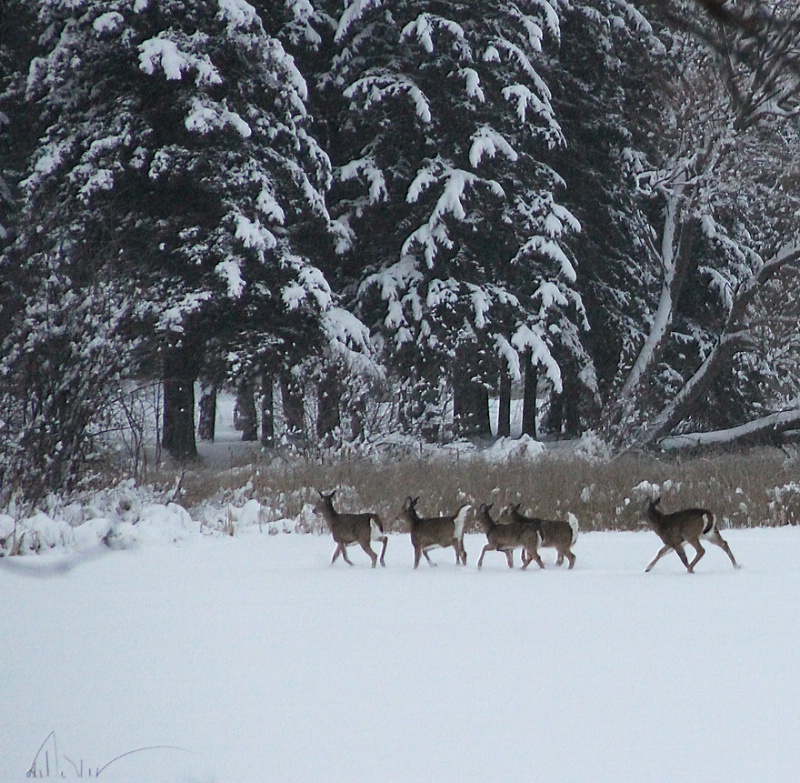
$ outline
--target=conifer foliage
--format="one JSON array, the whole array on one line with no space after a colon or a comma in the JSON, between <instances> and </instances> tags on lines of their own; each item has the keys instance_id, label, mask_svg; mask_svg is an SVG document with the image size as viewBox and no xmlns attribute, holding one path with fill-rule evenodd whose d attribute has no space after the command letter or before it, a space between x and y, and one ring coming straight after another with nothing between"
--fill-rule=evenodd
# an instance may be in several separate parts
<instances>
[{"instance_id":1,"label":"conifer foliage","mask_svg":"<svg viewBox=\"0 0 800 783\"><path fill-rule=\"evenodd\" d=\"M797 231L798 33L796 3L702 3L698 0L495 0L208 0L4 0L0 15L0 502L19 491L27 500L75 484L101 444L108 417L130 379L156 379L163 392L161 443L177 460L195 456L195 384L202 383L206 420L221 385L237 391L250 438L257 434L254 394L261 388L262 443L289 436L330 444L369 436L368 415L384 427L432 438L490 435L489 396L500 397L497 432L508 435L512 382L524 383L523 429L570 436L594 427L614 447L658 445L677 435L723 427L772 432L800 421L800 390L792 379L799 343L795 307L782 289L800 259Z\"/></svg>"}]
</instances>

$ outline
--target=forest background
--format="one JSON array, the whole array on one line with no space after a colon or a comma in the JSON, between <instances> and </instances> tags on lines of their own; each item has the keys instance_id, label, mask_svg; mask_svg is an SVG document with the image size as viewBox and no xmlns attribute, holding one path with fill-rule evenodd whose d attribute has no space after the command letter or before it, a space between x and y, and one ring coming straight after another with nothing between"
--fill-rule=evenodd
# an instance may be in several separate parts
<instances>
[{"instance_id":1,"label":"forest background","mask_svg":"<svg viewBox=\"0 0 800 783\"><path fill-rule=\"evenodd\" d=\"M365 450L386 433L402 433L425 443L511 435L512 397L521 401L521 434L554 439L591 435L610 450L698 447L709 443L782 442L798 424L798 123L800 14L795 3L541 0L462 2L455 0L214 0L3 0L0 13L0 502L34 502L50 492L74 489L123 437L132 473L142 470L147 423L157 422L157 447L181 462L197 454L197 438L213 439L217 394L233 391L243 438L272 444Z\"/></svg>"}]
</instances>

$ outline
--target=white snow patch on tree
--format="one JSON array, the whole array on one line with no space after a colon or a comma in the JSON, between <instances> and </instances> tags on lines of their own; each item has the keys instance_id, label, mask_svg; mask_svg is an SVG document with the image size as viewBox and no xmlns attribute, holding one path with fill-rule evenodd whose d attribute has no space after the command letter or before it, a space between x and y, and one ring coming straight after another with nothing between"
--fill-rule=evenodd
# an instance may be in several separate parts
<instances>
[{"instance_id":1,"label":"white snow patch on tree","mask_svg":"<svg viewBox=\"0 0 800 783\"><path fill-rule=\"evenodd\" d=\"M351 161L338 169L337 174L340 181L344 182L361 177L369 183L369 203L373 204L388 200L388 191L384 174L371 155L360 159Z\"/></svg>"},{"instance_id":2,"label":"white snow patch on tree","mask_svg":"<svg viewBox=\"0 0 800 783\"><path fill-rule=\"evenodd\" d=\"M469 52L469 48L464 30L460 25L452 20L428 13L421 13L416 19L406 25L401 32L400 40L404 41L412 36L416 37L425 50L431 55L434 51L433 35L435 27L441 27L447 30L456 39L455 50L465 54Z\"/></svg>"},{"instance_id":3,"label":"white snow patch on tree","mask_svg":"<svg viewBox=\"0 0 800 783\"><path fill-rule=\"evenodd\" d=\"M378 103L390 97L395 97L402 94L408 94L414 106L416 114L425 124L430 123L432 117L428 100L423 91L416 85L414 81L403 75L371 74L357 80L344 91L344 98L353 99L358 95L362 96L362 110L369 110L374 103Z\"/></svg>"},{"instance_id":4,"label":"white snow patch on tree","mask_svg":"<svg viewBox=\"0 0 800 783\"><path fill-rule=\"evenodd\" d=\"M508 372L512 380L519 381L522 377L519 353L503 335L497 334L495 337L495 345L498 355L505 361Z\"/></svg>"},{"instance_id":5,"label":"white snow patch on tree","mask_svg":"<svg viewBox=\"0 0 800 783\"><path fill-rule=\"evenodd\" d=\"M123 23L124 19L120 13L113 11L99 15L93 22L93 28L96 32L101 33L113 32Z\"/></svg>"},{"instance_id":6,"label":"white snow patch on tree","mask_svg":"<svg viewBox=\"0 0 800 783\"><path fill-rule=\"evenodd\" d=\"M352 0L341 14L335 35L335 40L338 41L346 34L351 25L361 17L361 15L371 7L381 5L384 0Z\"/></svg>"},{"instance_id":7,"label":"white snow patch on tree","mask_svg":"<svg viewBox=\"0 0 800 783\"><path fill-rule=\"evenodd\" d=\"M256 200L256 205L259 211L276 223L282 226L285 222L285 212L278 202L270 185L265 185L260 192Z\"/></svg>"},{"instance_id":8,"label":"white snow patch on tree","mask_svg":"<svg viewBox=\"0 0 800 783\"><path fill-rule=\"evenodd\" d=\"M252 249L265 250L273 249L277 244L276 238L267 228L263 226L259 220L253 221L243 214L238 214L235 218L236 227L235 234L236 238L243 242L245 247Z\"/></svg>"},{"instance_id":9,"label":"white snow patch on tree","mask_svg":"<svg viewBox=\"0 0 800 783\"><path fill-rule=\"evenodd\" d=\"M248 124L237 112L229 110L224 104L216 105L198 98L193 98L191 110L185 121L185 126L188 130L205 134L222 129L229 125L233 127L243 138L249 138L252 134L252 130Z\"/></svg>"},{"instance_id":10,"label":"white snow patch on tree","mask_svg":"<svg viewBox=\"0 0 800 783\"><path fill-rule=\"evenodd\" d=\"M475 98L481 103L485 102L485 95L480 85L480 78L478 72L472 68L466 67L460 69L459 72L465 79L466 94L471 98Z\"/></svg>"},{"instance_id":11,"label":"white snow patch on tree","mask_svg":"<svg viewBox=\"0 0 800 783\"><path fill-rule=\"evenodd\" d=\"M545 368L546 375L553 384L555 391L559 393L563 390L561 371L559 366L553 357L545 340L528 326L523 324L518 327L511 339L511 343L521 354L530 351L530 361L534 366L540 365Z\"/></svg>"},{"instance_id":12,"label":"white snow patch on tree","mask_svg":"<svg viewBox=\"0 0 800 783\"><path fill-rule=\"evenodd\" d=\"M251 26L257 17L257 13L254 7L244 0L218 0L220 19L227 20L229 30L242 27L246 28Z\"/></svg>"},{"instance_id":13,"label":"white snow patch on tree","mask_svg":"<svg viewBox=\"0 0 800 783\"><path fill-rule=\"evenodd\" d=\"M96 191L109 191L113 189L114 185L114 176L112 171L108 169L100 169L90 177L80 190L80 196L83 201L87 201Z\"/></svg>"},{"instance_id":14,"label":"white snow patch on tree","mask_svg":"<svg viewBox=\"0 0 800 783\"><path fill-rule=\"evenodd\" d=\"M245 283L242 276L241 268L239 259L234 258L230 258L223 261L219 262L215 268L216 273L225 280L227 284L229 296L234 299L239 298L243 292L245 287Z\"/></svg>"},{"instance_id":15,"label":"white snow patch on tree","mask_svg":"<svg viewBox=\"0 0 800 783\"><path fill-rule=\"evenodd\" d=\"M519 156L513 148L501 134L489 126L484 125L473 134L469 157L471 165L476 168L485 154L492 158L499 152L506 156L511 161L517 161Z\"/></svg>"},{"instance_id":16,"label":"white snow patch on tree","mask_svg":"<svg viewBox=\"0 0 800 783\"><path fill-rule=\"evenodd\" d=\"M487 315L491 307L491 300L486 291L478 286L471 284L466 285L470 291L470 299L475 317L474 322L476 327L480 329L485 328L487 324Z\"/></svg>"},{"instance_id":17,"label":"white snow patch on tree","mask_svg":"<svg viewBox=\"0 0 800 783\"><path fill-rule=\"evenodd\" d=\"M168 80L181 80L184 72L195 71L196 75L195 81L198 86L202 84L220 84L223 80L207 55L196 55L182 51L175 42L160 35L145 41L139 45L139 66L141 70L149 75L153 75L159 66Z\"/></svg>"}]
</instances>

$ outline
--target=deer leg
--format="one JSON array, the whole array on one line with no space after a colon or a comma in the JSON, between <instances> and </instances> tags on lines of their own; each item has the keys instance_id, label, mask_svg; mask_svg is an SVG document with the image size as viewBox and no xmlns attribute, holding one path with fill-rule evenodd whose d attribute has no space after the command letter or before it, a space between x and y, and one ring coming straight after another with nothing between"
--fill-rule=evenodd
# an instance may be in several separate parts
<instances>
[{"instance_id":1,"label":"deer leg","mask_svg":"<svg viewBox=\"0 0 800 783\"><path fill-rule=\"evenodd\" d=\"M342 552L343 546L341 543L337 543L336 549L335 550L331 561L331 565L333 565L337 559L338 557Z\"/></svg>"},{"instance_id":2,"label":"deer leg","mask_svg":"<svg viewBox=\"0 0 800 783\"><path fill-rule=\"evenodd\" d=\"M560 551L559 550L557 557L555 564L555 565L559 567L563 564L564 558L564 554Z\"/></svg>"},{"instance_id":3,"label":"deer leg","mask_svg":"<svg viewBox=\"0 0 800 783\"><path fill-rule=\"evenodd\" d=\"M370 546L369 542L363 542L359 541L359 544L364 551L370 558L372 562L372 568L375 568L377 564L377 556Z\"/></svg>"},{"instance_id":4,"label":"deer leg","mask_svg":"<svg viewBox=\"0 0 800 783\"><path fill-rule=\"evenodd\" d=\"M725 551L735 568L739 569L739 566L735 559L729 546L716 529L715 529L713 534L709 538L708 540Z\"/></svg>"},{"instance_id":5,"label":"deer leg","mask_svg":"<svg viewBox=\"0 0 800 783\"><path fill-rule=\"evenodd\" d=\"M460 553L460 560L462 565L466 566L467 562L467 555L465 547L463 546L463 542L459 541L458 548L457 552ZM458 560L457 563L458 565Z\"/></svg>"},{"instance_id":6,"label":"deer leg","mask_svg":"<svg viewBox=\"0 0 800 783\"><path fill-rule=\"evenodd\" d=\"M432 561L426 549L422 549L422 553L426 559L430 567L435 567L438 565Z\"/></svg>"},{"instance_id":7,"label":"deer leg","mask_svg":"<svg viewBox=\"0 0 800 783\"><path fill-rule=\"evenodd\" d=\"M340 544L341 552L343 558L348 565L353 566L353 562L349 558L347 552L347 545L344 543Z\"/></svg>"},{"instance_id":8,"label":"deer leg","mask_svg":"<svg viewBox=\"0 0 800 783\"><path fill-rule=\"evenodd\" d=\"M388 537L383 535L382 539L382 550L380 556L380 563L382 567L385 567L385 554L388 543Z\"/></svg>"},{"instance_id":9,"label":"deer leg","mask_svg":"<svg viewBox=\"0 0 800 783\"><path fill-rule=\"evenodd\" d=\"M696 555L690 564L688 568L689 572L693 572L693 570L698 561L703 557L705 553L704 549L699 541L694 542L690 542L696 551Z\"/></svg>"},{"instance_id":10,"label":"deer leg","mask_svg":"<svg viewBox=\"0 0 800 783\"><path fill-rule=\"evenodd\" d=\"M576 559L575 555L570 550L566 550L564 554L568 560L569 564L567 569L573 569Z\"/></svg>"},{"instance_id":11,"label":"deer leg","mask_svg":"<svg viewBox=\"0 0 800 783\"><path fill-rule=\"evenodd\" d=\"M533 549L528 551L528 557L527 561L523 567L526 568L528 564L534 559L540 568L544 570L545 566L539 554L537 549Z\"/></svg>"},{"instance_id":12,"label":"deer leg","mask_svg":"<svg viewBox=\"0 0 800 783\"><path fill-rule=\"evenodd\" d=\"M682 544L677 544L674 548L679 557L689 573L693 573L693 568L694 562L700 557L696 557L692 564L689 563Z\"/></svg>"},{"instance_id":13,"label":"deer leg","mask_svg":"<svg viewBox=\"0 0 800 783\"><path fill-rule=\"evenodd\" d=\"M487 543L484 547L477 563L477 568L481 570L484 557L487 551L491 551L492 549L491 545Z\"/></svg>"},{"instance_id":14,"label":"deer leg","mask_svg":"<svg viewBox=\"0 0 800 783\"><path fill-rule=\"evenodd\" d=\"M509 549L505 551L508 567L513 569L514 565L513 564L513 554L514 550L513 549Z\"/></svg>"},{"instance_id":15,"label":"deer leg","mask_svg":"<svg viewBox=\"0 0 800 783\"><path fill-rule=\"evenodd\" d=\"M645 570L646 573L650 571L661 558L668 553L673 550L673 547L669 545L664 545L659 551L656 556L648 565ZM685 562L685 554L683 554L683 558ZM688 566L688 562L686 565Z\"/></svg>"}]
</instances>

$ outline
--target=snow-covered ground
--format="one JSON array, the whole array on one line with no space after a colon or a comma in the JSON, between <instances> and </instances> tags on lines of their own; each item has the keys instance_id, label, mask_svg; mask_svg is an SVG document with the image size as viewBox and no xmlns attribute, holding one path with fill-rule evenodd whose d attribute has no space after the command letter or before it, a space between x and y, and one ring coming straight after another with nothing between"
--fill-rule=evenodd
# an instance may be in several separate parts
<instances>
[{"instance_id":1,"label":"snow-covered ground","mask_svg":"<svg viewBox=\"0 0 800 783\"><path fill-rule=\"evenodd\" d=\"M456 568L451 550L435 552L439 567L414 569L407 535L390 536L386 568L372 571L362 551L350 550L355 566L329 563L334 544L327 536L261 533L257 526L242 528L236 537L200 533L184 516L153 506L157 521L148 537L145 518L134 537L120 530L118 551L85 539L65 552L0 560L0 695L0 782L24 781L27 771L70 779L101 769L100 780L155 783L301 781L489 781L703 781L796 781L800 762L800 528L729 530L724 533L743 568L736 572L722 552L710 546L695 575L687 575L674 554L662 560L649 575L642 571L660 544L653 533L589 533L578 538L576 569L508 570L503 555L490 552L480 573L474 567L484 539L468 536L469 566Z\"/></svg>"}]
</instances>

